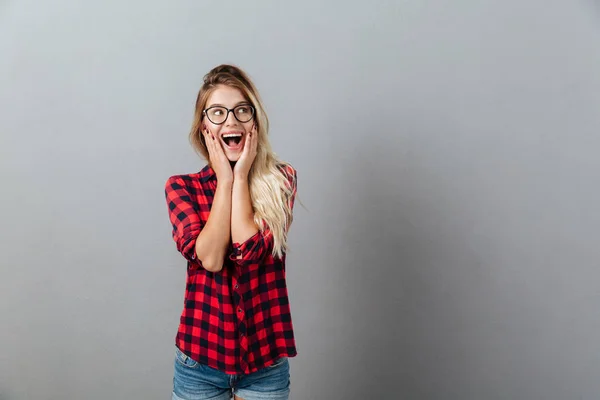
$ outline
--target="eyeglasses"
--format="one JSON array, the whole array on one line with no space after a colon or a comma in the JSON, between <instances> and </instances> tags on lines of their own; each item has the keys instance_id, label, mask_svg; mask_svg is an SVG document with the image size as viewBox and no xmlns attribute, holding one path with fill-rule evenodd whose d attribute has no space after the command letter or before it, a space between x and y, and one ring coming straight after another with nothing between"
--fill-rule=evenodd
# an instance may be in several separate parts
<instances>
[{"instance_id":1,"label":"eyeglasses","mask_svg":"<svg viewBox=\"0 0 600 400\"><path fill-rule=\"evenodd\" d=\"M243 123L250 121L254 117L255 109L252 105L246 104L242 104L231 109L221 106L213 106L203 110L203 114L213 123L218 125L222 124L226 121L228 117L230 112L233 112L234 117L240 122Z\"/></svg>"}]
</instances>

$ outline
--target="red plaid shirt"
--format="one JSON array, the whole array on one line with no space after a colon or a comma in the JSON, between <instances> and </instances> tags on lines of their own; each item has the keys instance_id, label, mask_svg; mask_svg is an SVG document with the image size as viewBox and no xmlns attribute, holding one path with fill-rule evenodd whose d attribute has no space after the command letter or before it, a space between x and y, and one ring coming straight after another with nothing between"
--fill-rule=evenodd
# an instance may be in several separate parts
<instances>
[{"instance_id":1,"label":"red plaid shirt","mask_svg":"<svg viewBox=\"0 0 600 400\"><path fill-rule=\"evenodd\" d=\"M270 365L280 356L292 357L297 354L289 304L285 270L285 254L280 260L272 256L273 238L268 229L253 236L243 243L231 243L222 270L218 272L211 272L204 269L195 254L195 241L208 219L217 185L216 173L207 165L198 173L170 177L166 183L165 192L172 229L172 235L178 250L187 261L187 275L183 309L175 342L181 351L198 362L230 374L248 374ZM283 167L293 191L290 202L293 208L296 191L296 171L290 165Z\"/></svg>"}]
</instances>

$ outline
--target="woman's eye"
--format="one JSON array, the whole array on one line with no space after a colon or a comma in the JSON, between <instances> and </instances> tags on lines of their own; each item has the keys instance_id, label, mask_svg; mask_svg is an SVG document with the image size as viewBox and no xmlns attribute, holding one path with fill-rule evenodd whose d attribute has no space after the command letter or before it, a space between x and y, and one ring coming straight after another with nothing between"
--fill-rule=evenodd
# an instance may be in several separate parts
<instances>
[{"instance_id":1,"label":"woman's eye","mask_svg":"<svg viewBox=\"0 0 600 400\"><path fill-rule=\"evenodd\" d=\"M238 109L238 113L245 113L247 112L247 108L243 107L239 108Z\"/></svg>"}]
</instances>

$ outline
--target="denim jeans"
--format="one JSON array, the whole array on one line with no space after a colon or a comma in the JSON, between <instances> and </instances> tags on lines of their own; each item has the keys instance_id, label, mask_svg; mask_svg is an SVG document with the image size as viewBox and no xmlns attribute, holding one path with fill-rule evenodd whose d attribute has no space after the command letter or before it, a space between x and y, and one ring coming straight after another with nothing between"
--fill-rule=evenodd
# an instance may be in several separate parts
<instances>
[{"instance_id":1,"label":"denim jeans","mask_svg":"<svg viewBox=\"0 0 600 400\"><path fill-rule=\"evenodd\" d=\"M235 395L245 400L287 400L290 392L290 375L288 357L282 357L276 360L274 364L247 375L230 375L193 360L176 348L176 353L175 357L172 400L229 400Z\"/></svg>"}]
</instances>

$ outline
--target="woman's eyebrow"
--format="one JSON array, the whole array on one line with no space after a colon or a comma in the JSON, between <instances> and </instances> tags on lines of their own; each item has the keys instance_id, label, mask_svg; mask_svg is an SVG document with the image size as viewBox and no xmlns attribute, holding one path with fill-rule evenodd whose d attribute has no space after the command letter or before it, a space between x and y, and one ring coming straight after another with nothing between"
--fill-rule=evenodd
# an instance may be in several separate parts
<instances>
[{"instance_id":1,"label":"woman's eyebrow","mask_svg":"<svg viewBox=\"0 0 600 400\"><path fill-rule=\"evenodd\" d=\"M249 102L245 100L243 101L241 101L235 104L234 107L235 107L239 105L245 104L250 105L250 102ZM228 108L222 104L218 103L214 103L207 107L207 108L215 106L218 106Z\"/></svg>"}]
</instances>

